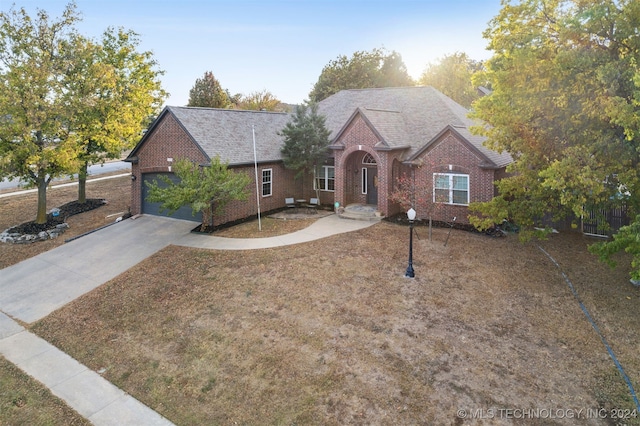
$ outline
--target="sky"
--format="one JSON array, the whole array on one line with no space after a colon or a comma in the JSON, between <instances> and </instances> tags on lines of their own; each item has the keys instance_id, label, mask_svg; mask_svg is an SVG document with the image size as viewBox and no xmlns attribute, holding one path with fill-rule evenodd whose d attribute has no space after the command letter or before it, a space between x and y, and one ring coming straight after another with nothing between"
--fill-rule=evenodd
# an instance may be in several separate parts
<instances>
[{"instance_id":1,"label":"sky","mask_svg":"<svg viewBox=\"0 0 640 426\"><path fill-rule=\"evenodd\" d=\"M151 51L159 66L165 73L162 77L163 88L170 93L165 105L180 106L187 104L190 90L198 78L211 71L223 87L233 94L245 94L266 90L285 103L298 104L307 99L324 66L342 54L350 58L355 51L368 51L379 48L400 53L410 75L417 80L427 65L435 63L444 56L463 51L472 59L485 60L492 56L486 49L488 41L481 36L489 22L500 11L500 0L76 0L77 8L83 19L75 26L82 35L98 39L107 27L120 27L137 32L141 39L140 50ZM38 8L47 11L51 20L58 17L69 2L65 0L0 0L0 11L8 12L12 6L24 7L32 18Z\"/></svg>"}]
</instances>

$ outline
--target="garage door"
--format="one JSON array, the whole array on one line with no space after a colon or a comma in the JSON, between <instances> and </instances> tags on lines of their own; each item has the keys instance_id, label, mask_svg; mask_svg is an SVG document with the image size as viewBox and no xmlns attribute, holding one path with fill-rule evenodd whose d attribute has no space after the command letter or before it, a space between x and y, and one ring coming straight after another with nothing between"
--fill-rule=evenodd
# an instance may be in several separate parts
<instances>
[{"instance_id":1,"label":"garage door","mask_svg":"<svg viewBox=\"0 0 640 426\"><path fill-rule=\"evenodd\" d=\"M161 207L161 203L153 203L146 200L148 192L148 188L145 182L153 182L155 179L161 187L165 187L167 185L158 177L162 175L167 177L174 182L178 182L179 178L174 173L151 173L147 174L143 174L142 199L142 212L145 214L163 216L186 220L201 222L201 212L193 216L191 206L187 205L182 207L170 215L167 210L163 210Z\"/></svg>"}]
</instances>

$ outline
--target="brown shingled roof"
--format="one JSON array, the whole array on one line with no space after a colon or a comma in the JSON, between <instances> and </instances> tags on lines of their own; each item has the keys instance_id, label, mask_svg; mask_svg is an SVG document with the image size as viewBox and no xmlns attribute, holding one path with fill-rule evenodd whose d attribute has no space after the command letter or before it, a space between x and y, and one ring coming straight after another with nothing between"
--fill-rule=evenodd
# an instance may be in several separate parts
<instances>
[{"instance_id":1,"label":"brown shingled roof","mask_svg":"<svg viewBox=\"0 0 640 426\"><path fill-rule=\"evenodd\" d=\"M326 125L331 133L331 138L336 138L345 125L357 114L361 114L371 125L380 137L379 148L398 149L407 148L403 159L411 160L428 146L447 128L452 128L485 158L485 165L489 167L502 167L513 161L508 153L500 154L483 146L485 138L471 133L470 127L477 124L467 117L469 111L432 87L402 87L397 88L385 88L344 90L320 102L318 112L326 117ZM232 165L245 164L254 162L252 125L255 130L257 157L259 162L278 161L282 159L280 150L283 143L283 137L279 135L292 116L287 113L188 107L165 107L159 118L166 114L172 114L209 158L217 156ZM134 154L145 139L144 137L130 155Z\"/></svg>"},{"instance_id":2,"label":"brown shingled roof","mask_svg":"<svg viewBox=\"0 0 640 426\"><path fill-rule=\"evenodd\" d=\"M357 109L369 121L390 148L409 146L405 159L410 159L450 125L481 154L486 158L488 166L501 167L513 161L508 153L499 154L483 146L485 138L472 134L469 128L477 124L467 116L469 111L432 87L400 87L396 88L357 89L342 91L324 100L319 103L319 112L327 117L326 126L332 132L330 137L335 138Z\"/></svg>"},{"instance_id":3,"label":"brown shingled roof","mask_svg":"<svg viewBox=\"0 0 640 426\"><path fill-rule=\"evenodd\" d=\"M174 115L196 143L200 145L204 152L211 158L217 155L224 161L230 164L242 164L254 162L253 143L253 129L255 129L256 147L258 161L277 161L282 159L280 151L282 144L282 137L278 134L290 119L290 115L286 113L189 107L167 107L168 111Z\"/></svg>"}]
</instances>

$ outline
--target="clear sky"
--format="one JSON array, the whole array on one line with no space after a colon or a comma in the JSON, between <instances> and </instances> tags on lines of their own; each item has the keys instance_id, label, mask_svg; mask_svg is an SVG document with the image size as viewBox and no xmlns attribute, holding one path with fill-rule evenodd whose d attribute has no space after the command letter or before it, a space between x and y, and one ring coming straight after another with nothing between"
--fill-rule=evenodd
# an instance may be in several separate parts
<instances>
[{"instance_id":1,"label":"clear sky","mask_svg":"<svg viewBox=\"0 0 640 426\"><path fill-rule=\"evenodd\" d=\"M484 60L492 56L482 35L488 23L500 11L500 0L75 0L84 20L76 26L83 35L98 38L108 26L129 28L141 36L141 50L150 50L164 71L163 86L170 94L167 105L187 105L190 87L207 71L212 71L222 86L233 94L267 90L283 102L299 103L306 99L325 65L340 55L350 56L356 51L369 51L377 47L400 53L412 78L418 78L426 66L449 54L465 51L471 59ZM32 17L37 7L46 10L52 18L59 17L68 0L0 0L0 10L7 12L13 5L24 7Z\"/></svg>"}]
</instances>

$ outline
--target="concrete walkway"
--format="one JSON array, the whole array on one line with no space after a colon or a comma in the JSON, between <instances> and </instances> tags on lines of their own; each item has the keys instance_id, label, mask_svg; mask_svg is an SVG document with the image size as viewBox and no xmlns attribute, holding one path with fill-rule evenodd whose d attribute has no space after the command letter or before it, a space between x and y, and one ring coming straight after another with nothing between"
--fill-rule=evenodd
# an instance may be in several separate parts
<instances>
[{"instance_id":1,"label":"concrete walkway","mask_svg":"<svg viewBox=\"0 0 640 426\"><path fill-rule=\"evenodd\" d=\"M5 315L0 312L0 353L8 360L50 389L52 393L63 400L80 414L96 425L173 425L168 420L135 399L100 376L44 340L29 332Z\"/></svg>"},{"instance_id":2,"label":"concrete walkway","mask_svg":"<svg viewBox=\"0 0 640 426\"><path fill-rule=\"evenodd\" d=\"M374 222L361 221L342 219L335 214L331 214L316 221L306 228L292 233L274 237L245 239L227 238L211 236L204 236L197 234L190 233L175 241L172 244L197 248L227 250L241 250L262 249L308 242L342 233L351 232L371 226Z\"/></svg>"},{"instance_id":3,"label":"concrete walkway","mask_svg":"<svg viewBox=\"0 0 640 426\"><path fill-rule=\"evenodd\" d=\"M152 216L129 219L97 231L0 271L0 354L47 387L76 411L96 425L172 425L169 421L50 344L28 331L15 320L32 323L133 267L144 259L170 244L208 249L233 250L261 249L311 241L337 234L366 228L373 223L340 219L335 214L319 219L306 229L279 237L248 239L231 239L189 233L197 225L193 222Z\"/></svg>"}]
</instances>

